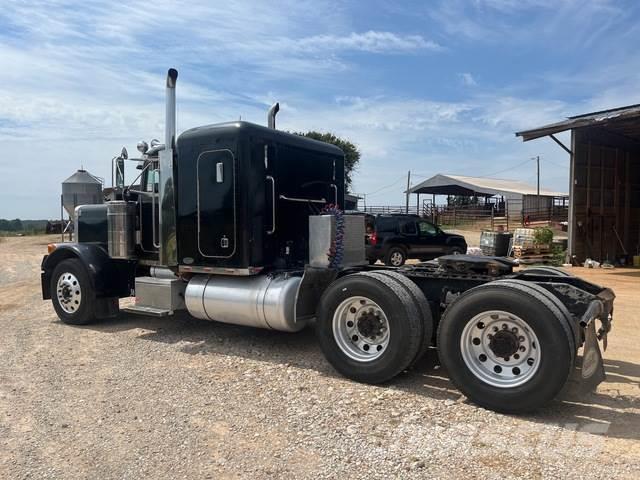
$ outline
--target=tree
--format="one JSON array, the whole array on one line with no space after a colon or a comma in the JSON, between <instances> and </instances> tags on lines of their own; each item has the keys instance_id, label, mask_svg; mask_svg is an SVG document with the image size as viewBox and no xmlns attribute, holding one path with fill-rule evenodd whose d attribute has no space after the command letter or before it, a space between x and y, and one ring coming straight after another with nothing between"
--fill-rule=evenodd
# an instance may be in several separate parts
<instances>
[{"instance_id":1,"label":"tree","mask_svg":"<svg viewBox=\"0 0 640 480\"><path fill-rule=\"evenodd\" d=\"M477 196L455 195L448 197L448 206L464 206L477 205L479 204L479 200Z\"/></svg>"},{"instance_id":2,"label":"tree","mask_svg":"<svg viewBox=\"0 0 640 480\"><path fill-rule=\"evenodd\" d=\"M294 132L294 134L336 145L345 153L345 188L346 192L350 192L352 183L352 173L356 170L360 160L361 154L356 145L347 140L330 133L322 133L315 131L311 131L307 132Z\"/></svg>"},{"instance_id":3,"label":"tree","mask_svg":"<svg viewBox=\"0 0 640 480\"><path fill-rule=\"evenodd\" d=\"M23 230L22 220L18 219L14 219L9 222L9 230L18 232Z\"/></svg>"}]
</instances>

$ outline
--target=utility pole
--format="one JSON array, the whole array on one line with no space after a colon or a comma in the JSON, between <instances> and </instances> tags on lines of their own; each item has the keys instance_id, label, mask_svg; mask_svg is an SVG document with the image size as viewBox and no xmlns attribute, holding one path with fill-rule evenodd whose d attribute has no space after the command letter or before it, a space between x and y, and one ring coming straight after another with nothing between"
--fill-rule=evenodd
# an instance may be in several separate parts
<instances>
[{"instance_id":1,"label":"utility pole","mask_svg":"<svg viewBox=\"0 0 640 480\"><path fill-rule=\"evenodd\" d=\"M539 203L540 191L540 158L539 154L536 158L537 166L537 193L538 201Z\"/></svg>"},{"instance_id":2,"label":"utility pole","mask_svg":"<svg viewBox=\"0 0 640 480\"><path fill-rule=\"evenodd\" d=\"M407 181L406 198L406 212L404 213L408 214L409 212L409 203L410 191L409 193L410 187L410 181L411 173L412 172L408 171Z\"/></svg>"}]
</instances>

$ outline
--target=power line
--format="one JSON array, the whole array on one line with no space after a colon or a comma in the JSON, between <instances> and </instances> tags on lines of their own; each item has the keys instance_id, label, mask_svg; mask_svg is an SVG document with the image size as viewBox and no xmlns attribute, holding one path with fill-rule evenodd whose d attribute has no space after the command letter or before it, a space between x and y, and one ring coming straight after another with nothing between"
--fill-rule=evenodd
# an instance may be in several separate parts
<instances>
[{"instance_id":1,"label":"power line","mask_svg":"<svg viewBox=\"0 0 640 480\"><path fill-rule=\"evenodd\" d=\"M514 166L498 171L494 172L490 174L481 175L480 177L486 178L487 177L491 177L498 174L509 171L514 170L524 165L533 160L534 159L528 159Z\"/></svg>"},{"instance_id":2,"label":"power line","mask_svg":"<svg viewBox=\"0 0 640 480\"><path fill-rule=\"evenodd\" d=\"M568 168L568 165L562 165L554 162L547 159L544 159L544 162L547 163L548 163L557 167L565 169Z\"/></svg>"},{"instance_id":3,"label":"power line","mask_svg":"<svg viewBox=\"0 0 640 480\"><path fill-rule=\"evenodd\" d=\"M384 186L372 192L366 193L364 195L371 196L388 188L390 188L394 186L400 182L401 181L405 179L405 176L403 175L391 184Z\"/></svg>"},{"instance_id":4,"label":"power line","mask_svg":"<svg viewBox=\"0 0 640 480\"><path fill-rule=\"evenodd\" d=\"M527 159L527 160L510 167L488 174L480 175L470 175L466 174L463 176L471 176L479 178L486 178L491 177L498 174L516 169L526 164L533 159ZM430 176L418 173L412 173L412 177L413 176L424 178L430 178Z\"/></svg>"}]
</instances>

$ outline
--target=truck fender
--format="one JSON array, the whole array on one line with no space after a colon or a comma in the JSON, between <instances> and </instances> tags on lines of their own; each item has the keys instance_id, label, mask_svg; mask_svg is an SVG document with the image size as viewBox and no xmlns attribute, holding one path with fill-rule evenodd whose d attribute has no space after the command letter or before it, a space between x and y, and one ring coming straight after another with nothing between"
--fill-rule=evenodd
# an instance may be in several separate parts
<instances>
[{"instance_id":1,"label":"truck fender","mask_svg":"<svg viewBox=\"0 0 640 480\"><path fill-rule=\"evenodd\" d=\"M130 295L135 275L135 264L131 262L112 259L102 246L86 243L65 243L57 245L55 250L51 254L44 256L41 267L42 271L41 276L43 299L51 299L50 287L51 277L55 268L61 261L72 258L80 259L85 268L98 298L111 297L125 297Z\"/></svg>"}]
</instances>

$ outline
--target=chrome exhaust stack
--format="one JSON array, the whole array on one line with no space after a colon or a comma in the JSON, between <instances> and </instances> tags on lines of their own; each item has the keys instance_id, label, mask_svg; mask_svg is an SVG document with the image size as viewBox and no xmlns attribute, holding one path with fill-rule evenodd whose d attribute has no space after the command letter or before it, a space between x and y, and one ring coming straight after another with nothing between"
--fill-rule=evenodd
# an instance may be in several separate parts
<instances>
[{"instance_id":1,"label":"chrome exhaust stack","mask_svg":"<svg viewBox=\"0 0 640 480\"><path fill-rule=\"evenodd\" d=\"M267 118L268 122L268 128L272 129L276 129L276 123L275 119L280 107L278 102L275 102L270 108L268 112Z\"/></svg>"},{"instance_id":2,"label":"chrome exhaust stack","mask_svg":"<svg viewBox=\"0 0 640 480\"><path fill-rule=\"evenodd\" d=\"M172 68L168 70L166 81L165 143L165 149L159 152L159 205L160 209L159 224L160 263L165 266L177 266L176 218L174 172L174 154L176 130L176 94L175 90L178 74L177 70Z\"/></svg>"}]
</instances>

